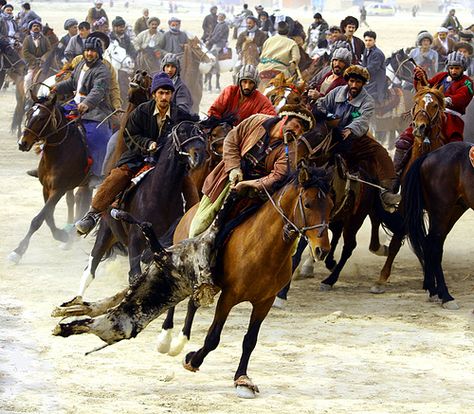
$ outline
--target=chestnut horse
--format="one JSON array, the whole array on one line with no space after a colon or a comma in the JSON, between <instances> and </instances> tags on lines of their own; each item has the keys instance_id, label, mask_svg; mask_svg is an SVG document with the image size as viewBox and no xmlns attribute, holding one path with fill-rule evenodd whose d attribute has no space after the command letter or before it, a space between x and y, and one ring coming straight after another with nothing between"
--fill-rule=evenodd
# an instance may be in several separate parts
<instances>
[{"instance_id":1,"label":"chestnut horse","mask_svg":"<svg viewBox=\"0 0 474 414\"><path fill-rule=\"evenodd\" d=\"M443 246L446 238L456 222L469 208L474 209L474 165L469 161L470 155L474 160L474 150L471 144L460 142L455 142L446 145L417 159L406 174L402 191L404 213L409 239L412 247L423 267L424 279L423 288L428 290L431 300L440 300L446 309L459 309L454 299L449 292L445 280L442 266ZM428 217L428 228L425 221L425 212Z\"/></svg>"},{"instance_id":2,"label":"chestnut horse","mask_svg":"<svg viewBox=\"0 0 474 414\"><path fill-rule=\"evenodd\" d=\"M239 397L254 398L258 388L247 375L249 359L256 345L260 327L271 307L277 292L291 279L291 256L299 235L308 239L312 252L317 256L324 256L330 248L327 228L332 202L328 194L328 183L325 170L300 168L290 176L286 184L272 196L251 216L233 230L219 253L214 280L221 291L216 307L214 318L201 349L187 354L184 363L185 368L191 371L198 371L206 356L218 346L223 328L231 309L237 304L248 301L253 308L246 334L243 340L243 351L233 379ZM69 318L60 322L54 330L55 335L66 336L83 333L93 333L109 344L135 336L151 322L168 308L175 305L187 297L192 291L192 282L167 260L160 257L166 255L162 252L154 256L156 261L128 291L125 297L118 305L111 309L125 292L111 299L97 303L101 309L106 302L109 308L106 314L93 318L82 316L73 320ZM180 223L180 231L187 235L189 222L196 210L192 208ZM83 311L95 314L96 304L83 304Z\"/></svg>"},{"instance_id":3,"label":"chestnut horse","mask_svg":"<svg viewBox=\"0 0 474 414\"><path fill-rule=\"evenodd\" d=\"M62 242L69 242L69 236L67 232L56 227L54 219L55 206L65 193L85 184L89 166L85 132L75 119L69 122L56 102L56 94L43 98L38 98L32 94L33 104L27 114L25 128L18 142L19 150L24 151L29 151L35 143L43 143L43 148L38 170L39 179L43 187L44 207L32 221L28 233L15 250L7 258L17 264L26 251L31 237L39 228L45 220L52 232L54 238ZM76 217L82 216L88 209L92 191L86 185L81 192L81 197L76 193L78 207ZM68 213L71 215L71 208Z\"/></svg>"}]
</instances>

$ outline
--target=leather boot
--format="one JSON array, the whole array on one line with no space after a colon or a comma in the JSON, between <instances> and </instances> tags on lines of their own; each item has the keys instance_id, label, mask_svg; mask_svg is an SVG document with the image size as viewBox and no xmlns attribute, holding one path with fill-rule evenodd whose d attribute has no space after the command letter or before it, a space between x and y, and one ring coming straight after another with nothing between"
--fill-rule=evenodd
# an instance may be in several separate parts
<instances>
[{"instance_id":1,"label":"leather boot","mask_svg":"<svg viewBox=\"0 0 474 414\"><path fill-rule=\"evenodd\" d=\"M76 222L75 225L76 230L79 235L87 235L96 225L100 218L101 212L93 208L91 208L86 214L83 218Z\"/></svg>"},{"instance_id":2,"label":"leather boot","mask_svg":"<svg viewBox=\"0 0 474 414\"><path fill-rule=\"evenodd\" d=\"M402 173L407 161L407 157L406 157L408 150L409 149L406 149L396 148L395 151L393 163L394 163L395 173L396 171L397 177L395 183L393 187L394 192L398 192L400 185L400 181Z\"/></svg>"},{"instance_id":3,"label":"leather boot","mask_svg":"<svg viewBox=\"0 0 474 414\"><path fill-rule=\"evenodd\" d=\"M39 177L38 172L38 168L33 168L35 169L28 170L25 172L29 175L33 177L39 178L37 177Z\"/></svg>"},{"instance_id":4,"label":"leather boot","mask_svg":"<svg viewBox=\"0 0 474 414\"><path fill-rule=\"evenodd\" d=\"M401 199L401 195L394 193L394 189L397 184L397 179L390 179L386 180L382 180L380 184L387 190L381 190L381 198L383 205L384 209L389 212L394 212Z\"/></svg>"}]
</instances>

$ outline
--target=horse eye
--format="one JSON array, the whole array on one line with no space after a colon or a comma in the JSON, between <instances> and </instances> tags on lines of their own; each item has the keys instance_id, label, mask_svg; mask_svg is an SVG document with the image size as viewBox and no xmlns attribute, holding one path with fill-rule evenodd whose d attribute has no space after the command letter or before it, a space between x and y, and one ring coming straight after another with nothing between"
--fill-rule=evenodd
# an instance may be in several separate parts
<instances>
[{"instance_id":1,"label":"horse eye","mask_svg":"<svg viewBox=\"0 0 474 414\"><path fill-rule=\"evenodd\" d=\"M304 208L308 209L311 208L311 204L309 202L305 202L304 204Z\"/></svg>"}]
</instances>

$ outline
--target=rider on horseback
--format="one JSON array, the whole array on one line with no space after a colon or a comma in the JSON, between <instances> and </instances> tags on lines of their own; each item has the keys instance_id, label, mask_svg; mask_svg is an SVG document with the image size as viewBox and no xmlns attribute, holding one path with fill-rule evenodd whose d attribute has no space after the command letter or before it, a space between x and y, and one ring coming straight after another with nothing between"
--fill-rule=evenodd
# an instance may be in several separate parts
<instances>
[{"instance_id":1,"label":"rider on horseback","mask_svg":"<svg viewBox=\"0 0 474 414\"><path fill-rule=\"evenodd\" d=\"M345 86L339 86L317 101L317 110L329 118L334 117L340 120L334 132L341 141L335 151L341 153L348 163L350 168L359 168L362 162L369 172L385 190L380 194L385 208L390 212L399 202L401 197L393 192L397 180L392 161L384 147L374 139L368 135L369 123L374 111L374 101L364 88L370 77L366 68L358 65L351 65L344 73L344 77L349 84Z\"/></svg>"},{"instance_id":2,"label":"rider on horseback","mask_svg":"<svg viewBox=\"0 0 474 414\"><path fill-rule=\"evenodd\" d=\"M447 58L447 71L439 73L432 78L428 79L425 71L420 67L416 67L414 72L415 76L414 83L416 88L420 86L427 86L434 87L443 86L442 91L445 97L445 118L442 131L444 143L459 141L463 141L464 122L461 117L465 112L474 94L472 79L462 73L467 68L467 61L461 52L451 52ZM407 153L414 143L413 127L410 126L403 132L395 143L396 151L394 157L394 161L396 172L400 176L406 161L408 160Z\"/></svg>"},{"instance_id":3,"label":"rider on horseback","mask_svg":"<svg viewBox=\"0 0 474 414\"><path fill-rule=\"evenodd\" d=\"M113 169L98 189L92 201L90 211L80 220L75 225L79 234L87 234L94 228L101 215L112 203L118 194L125 190L133 177L145 164L145 158L149 158L150 152L156 160L157 153L170 133L173 126L184 120L198 121L198 117L185 112L171 103L172 95L175 90L174 84L166 74L161 72L154 76L150 90L154 98L138 106L130 115L126 125L124 137L128 150L122 156L118 162L117 167Z\"/></svg>"},{"instance_id":4,"label":"rider on horseback","mask_svg":"<svg viewBox=\"0 0 474 414\"><path fill-rule=\"evenodd\" d=\"M231 85L225 88L211 106L207 115L219 118L224 118L230 115L236 115L236 120L234 125L238 125L242 121L252 115L257 113L275 116L276 114L275 110L269 99L256 89L259 82L259 77L258 72L254 66L250 65L244 65L239 72L237 79L237 85Z\"/></svg>"},{"instance_id":5,"label":"rider on horseback","mask_svg":"<svg viewBox=\"0 0 474 414\"><path fill-rule=\"evenodd\" d=\"M174 85L175 89L172 100L173 104L181 108L184 112L192 113L193 101L191 94L188 88L183 81L180 76L180 63L179 59L177 55L172 53L167 53L163 58L161 62L161 67L162 71L166 73L170 78Z\"/></svg>"}]
</instances>

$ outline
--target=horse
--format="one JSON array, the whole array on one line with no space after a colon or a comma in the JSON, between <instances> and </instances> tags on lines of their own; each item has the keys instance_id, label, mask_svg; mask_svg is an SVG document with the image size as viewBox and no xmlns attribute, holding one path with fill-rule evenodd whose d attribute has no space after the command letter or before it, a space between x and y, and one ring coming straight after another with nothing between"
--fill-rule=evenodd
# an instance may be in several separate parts
<instances>
[{"instance_id":1,"label":"horse","mask_svg":"<svg viewBox=\"0 0 474 414\"><path fill-rule=\"evenodd\" d=\"M242 44L242 49L237 62L233 69L233 77L234 83L236 83L239 71L243 66L247 65L251 65L257 67L259 62L260 52L257 45L253 39L247 37Z\"/></svg>"},{"instance_id":2,"label":"horse","mask_svg":"<svg viewBox=\"0 0 474 414\"><path fill-rule=\"evenodd\" d=\"M296 82L296 75L285 79L285 74L281 73L271 79L263 93L270 101L278 114L282 107L288 104L299 104L303 103L303 94L306 88L305 82Z\"/></svg>"},{"instance_id":3,"label":"horse","mask_svg":"<svg viewBox=\"0 0 474 414\"><path fill-rule=\"evenodd\" d=\"M232 49L226 47L219 51L213 64L210 71L205 74L204 84L207 84L207 88L210 93L212 90L212 75L215 75L216 79L216 90L220 91L220 73L232 72L238 65L238 60L236 54L232 52ZM211 51L209 53L213 54Z\"/></svg>"},{"instance_id":4,"label":"horse","mask_svg":"<svg viewBox=\"0 0 474 414\"><path fill-rule=\"evenodd\" d=\"M7 74L12 79L15 84L15 88L16 104L11 125L11 132L16 133L18 137L20 137L25 104L25 98L24 79L26 74L27 68L26 62L22 58L19 52L21 49L21 45L18 41L14 45L10 45L9 41L4 39L0 39L0 89L2 88Z\"/></svg>"},{"instance_id":5,"label":"horse","mask_svg":"<svg viewBox=\"0 0 474 414\"><path fill-rule=\"evenodd\" d=\"M211 70L213 63L216 59L205 47L197 36L193 38L189 39L188 43L183 45L183 51L181 70L181 78L188 87L193 98L193 104L192 111L195 113L199 113L199 106L202 98L203 84L203 77L202 75L207 73Z\"/></svg>"},{"instance_id":6,"label":"horse","mask_svg":"<svg viewBox=\"0 0 474 414\"><path fill-rule=\"evenodd\" d=\"M406 174L402 191L402 199L408 201L403 204L406 226L410 243L422 266L424 275L423 288L428 291L432 301L440 300L444 308L451 309L458 309L459 307L449 291L445 281L442 265L443 247L446 238L454 225L467 210L474 207L474 152L470 143L454 142L443 146L432 152L425 154L416 160ZM428 219L428 228L425 221L425 212Z\"/></svg>"},{"instance_id":7,"label":"horse","mask_svg":"<svg viewBox=\"0 0 474 414\"><path fill-rule=\"evenodd\" d=\"M246 335L243 340L243 351L233 380L239 397L254 398L259 389L247 375L249 359L256 345L260 327L270 309L276 294L291 278L291 256L298 234L308 239L315 256L323 257L329 249L327 225L332 202L328 194L328 184L324 170L300 166L296 172L290 175L286 183L263 203L257 211L233 230L220 250L213 282L222 290L216 306L214 318L201 349L187 354L184 361L184 367L193 372L198 371L206 356L218 346L222 330L232 307L248 300L253 308ZM118 305L101 316L61 320L54 330L55 335L66 336L83 333L93 333L109 344L135 336L166 309L177 304L192 293L192 282L173 265L174 260L161 249L155 256L155 262L130 290ZM187 234L186 225L195 212L192 208L182 220L184 234ZM117 302L117 296L111 301L104 301L110 306ZM84 308L94 308L95 304L86 304Z\"/></svg>"},{"instance_id":8,"label":"horse","mask_svg":"<svg viewBox=\"0 0 474 414\"><path fill-rule=\"evenodd\" d=\"M109 46L104 53L104 57L108 60L117 72L118 80L120 88L120 92L122 101L124 104L124 106L127 99L129 80L130 74L132 73L134 66L134 62L132 58L128 55L126 49L120 46L119 42L116 40L111 41Z\"/></svg>"},{"instance_id":9,"label":"horse","mask_svg":"<svg viewBox=\"0 0 474 414\"><path fill-rule=\"evenodd\" d=\"M165 235L169 230L184 213L182 195L182 184L190 169L200 167L206 159L206 141L204 133L195 122L183 121L173 127L171 134L159 150L155 166L142 180L140 184L127 191L123 201L124 209L134 216L151 223L155 232L161 237ZM114 247L128 246L130 267L129 276L131 281L141 273L140 263L145 246L145 242L139 230L125 226L113 219L107 211L100 221L95 242L89 257L88 265L82 274L78 295L71 301L63 305L72 303L84 295L87 288L95 278L95 272L104 255L112 254Z\"/></svg>"},{"instance_id":10,"label":"horse","mask_svg":"<svg viewBox=\"0 0 474 414\"><path fill-rule=\"evenodd\" d=\"M31 236L37 231L44 221L48 224L55 239L65 243L69 241L69 234L64 230L58 229L55 224L54 217L55 206L65 193L78 187L83 191L76 193L76 218L80 217L88 210L92 190L84 186L90 165L86 143L85 132L76 119L68 120L56 102L56 95L52 94L45 98L39 98L32 93L33 106L27 112L25 128L18 142L19 149L24 152L30 150L35 143L42 143L43 148L38 170L39 179L43 187L43 194L45 205L32 221L27 234L14 251L9 254L8 259L17 264L27 250ZM67 196L68 212L68 222L72 223L74 219L72 208L74 200Z\"/></svg>"}]
</instances>

